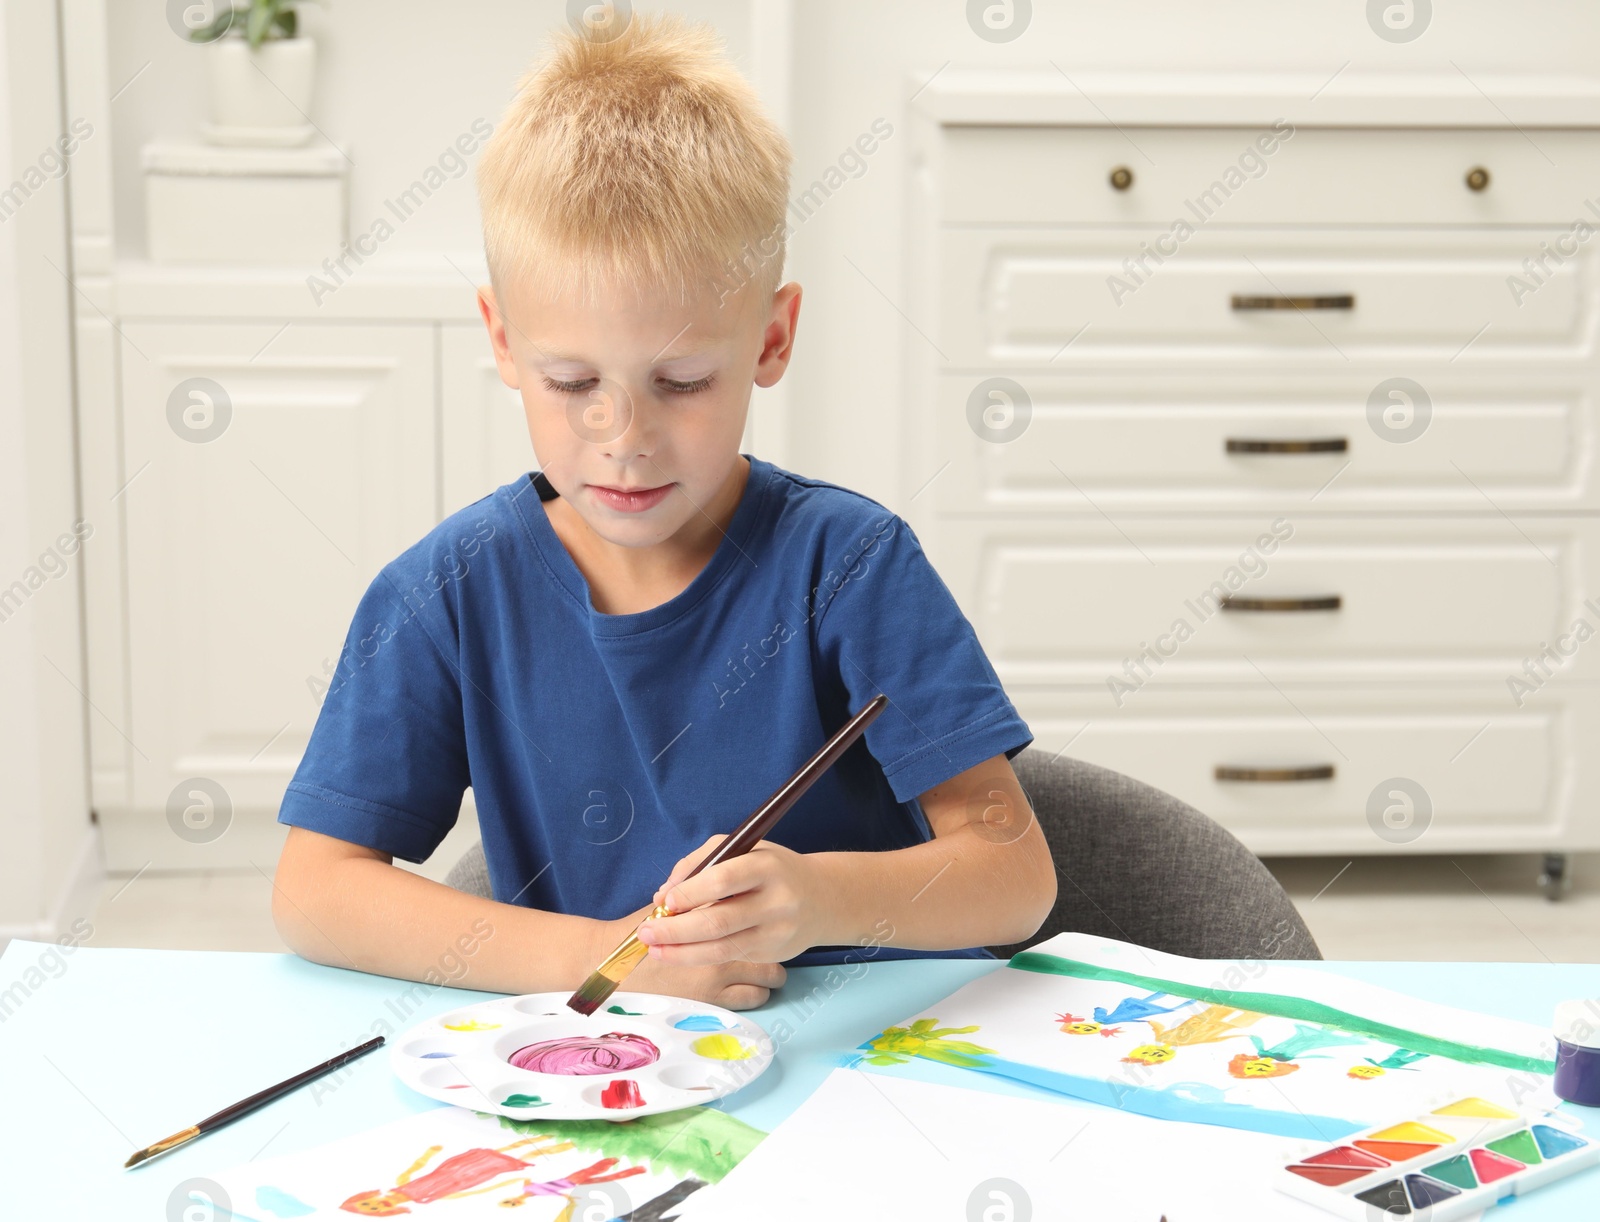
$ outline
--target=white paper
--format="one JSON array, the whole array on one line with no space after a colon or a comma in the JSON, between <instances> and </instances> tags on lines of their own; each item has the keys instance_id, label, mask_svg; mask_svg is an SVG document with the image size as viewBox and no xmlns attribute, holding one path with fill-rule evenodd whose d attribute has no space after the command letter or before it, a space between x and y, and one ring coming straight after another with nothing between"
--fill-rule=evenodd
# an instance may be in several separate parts
<instances>
[{"instance_id":1,"label":"white paper","mask_svg":"<svg viewBox=\"0 0 1600 1222\"><path fill-rule=\"evenodd\" d=\"M985 1219L1002 1222L1090 1219L1101 1222L1290 1222L1325 1222L1330 1215L1275 1190L1271 1178L1295 1143L1267 1135L1132 1116L1096 1107L1004 1096L848 1069L838 1069L719 1184L691 1198L679 1211L680 1222L782 1222L786 1219Z\"/></svg>"}]
</instances>

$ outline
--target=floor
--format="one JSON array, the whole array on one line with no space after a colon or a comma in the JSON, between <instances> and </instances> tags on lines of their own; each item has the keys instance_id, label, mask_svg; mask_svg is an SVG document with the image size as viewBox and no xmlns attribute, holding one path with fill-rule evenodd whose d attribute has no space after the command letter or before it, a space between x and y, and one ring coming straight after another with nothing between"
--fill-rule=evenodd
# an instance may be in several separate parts
<instances>
[{"instance_id":1,"label":"floor","mask_svg":"<svg viewBox=\"0 0 1600 1222\"><path fill-rule=\"evenodd\" d=\"M1332 859L1328 858L1273 859L1267 863L1296 903L1327 959L1600 962L1600 853L1573 856L1571 891L1557 903L1547 900L1536 886L1541 860L1536 855ZM161 874L148 871L137 877L108 879L92 921L94 932L87 945L259 951L284 951L269 918L271 879L256 871ZM418 872L437 875L425 865Z\"/></svg>"}]
</instances>

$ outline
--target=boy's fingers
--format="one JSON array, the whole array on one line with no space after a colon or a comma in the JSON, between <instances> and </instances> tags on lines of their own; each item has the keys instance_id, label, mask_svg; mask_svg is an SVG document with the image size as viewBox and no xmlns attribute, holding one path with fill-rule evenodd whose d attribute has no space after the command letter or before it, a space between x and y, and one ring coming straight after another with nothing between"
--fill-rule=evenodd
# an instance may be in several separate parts
<instances>
[{"instance_id":1,"label":"boy's fingers","mask_svg":"<svg viewBox=\"0 0 1600 1222\"><path fill-rule=\"evenodd\" d=\"M714 903L669 917L647 919L640 927L640 939L648 945L680 945L736 937L751 926L738 904Z\"/></svg>"},{"instance_id":2,"label":"boy's fingers","mask_svg":"<svg viewBox=\"0 0 1600 1222\"><path fill-rule=\"evenodd\" d=\"M783 965L775 962L771 963L752 962L737 965L741 972L741 976L752 983L768 989L780 988L786 981L787 972Z\"/></svg>"},{"instance_id":3,"label":"boy's fingers","mask_svg":"<svg viewBox=\"0 0 1600 1222\"><path fill-rule=\"evenodd\" d=\"M651 945L649 956L663 964L678 967L706 967L737 962L746 959L746 951L739 946L739 936L667 945ZM739 933L754 932L746 930Z\"/></svg>"},{"instance_id":4,"label":"boy's fingers","mask_svg":"<svg viewBox=\"0 0 1600 1222\"><path fill-rule=\"evenodd\" d=\"M706 904L743 894L755 888L761 880L762 864L743 857L715 865L690 879L663 888L658 903L665 903L677 913L684 913Z\"/></svg>"},{"instance_id":5,"label":"boy's fingers","mask_svg":"<svg viewBox=\"0 0 1600 1222\"><path fill-rule=\"evenodd\" d=\"M719 834L710 838L698 849L678 861L674 866L667 881L654 893L652 903L657 904L665 902L665 896L668 891L686 878L694 867L714 850L727 836ZM697 902L709 902L708 899ZM685 907L693 907L692 903Z\"/></svg>"},{"instance_id":6,"label":"boy's fingers","mask_svg":"<svg viewBox=\"0 0 1600 1222\"><path fill-rule=\"evenodd\" d=\"M766 1004L769 998L769 990L763 987L743 984L726 986L712 999L713 1003L730 1010L754 1009Z\"/></svg>"}]
</instances>

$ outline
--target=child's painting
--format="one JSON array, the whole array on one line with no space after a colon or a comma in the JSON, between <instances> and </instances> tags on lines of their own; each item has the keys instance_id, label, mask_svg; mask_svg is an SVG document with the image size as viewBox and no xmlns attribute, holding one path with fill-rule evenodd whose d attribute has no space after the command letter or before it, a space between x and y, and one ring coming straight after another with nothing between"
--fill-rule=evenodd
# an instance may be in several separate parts
<instances>
[{"instance_id":1,"label":"child's painting","mask_svg":"<svg viewBox=\"0 0 1600 1222\"><path fill-rule=\"evenodd\" d=\"M1527 1024L1447 1008L1328 973L1264 961L1194 961L1090 935L1062 934L1013 957L1009 964L859 1045L864 1062L887 1067L916 1057L1015 1079L1031 1085L1140 1114L1315 1139L1337 1136L1412 1110L1441 1093L1488 1095L1536 1105L1556 1103L1549 1086L1555 1048L1550 1033Z\"/></svg>"},{"instance_id":2,"label":"child's painting","mask_svg":"<svg viewBox=\"0 0 1600 1222\"><path fill-rule=\"evenodd\" d=\"M697 1107L628 1120L523 1121L441 1106L306 1152L250 1164L215 1177L223 1196L210 1203L213 1217L247 1222L364 1217L405 1217L425 1222L488 1218L556 1222L623 1217L658 1219L669 1217L694 1193L722 1179L765 1135L720 1111Z\"/></svg>"}]
</instances>

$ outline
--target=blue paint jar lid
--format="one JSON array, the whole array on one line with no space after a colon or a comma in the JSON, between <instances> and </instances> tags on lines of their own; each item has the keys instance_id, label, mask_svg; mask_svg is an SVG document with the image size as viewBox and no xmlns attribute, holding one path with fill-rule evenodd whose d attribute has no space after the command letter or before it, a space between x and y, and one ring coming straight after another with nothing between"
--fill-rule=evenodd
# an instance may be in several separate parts
<instances>
[{"instance_id":1,"label":"blue paint jar lid","mask_svg":"<svg viewBox=\"0 0 1600 1222\"><path fill-rule=\"evenodd\" d=\"M1556 1038L1568 1044L1583 1048L1600 1049L1600 999L1578 999L1559 1002L1555 1009L1554 1032Z\"/></svg>"}]
</instances>

